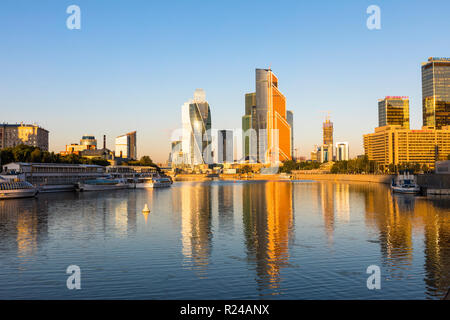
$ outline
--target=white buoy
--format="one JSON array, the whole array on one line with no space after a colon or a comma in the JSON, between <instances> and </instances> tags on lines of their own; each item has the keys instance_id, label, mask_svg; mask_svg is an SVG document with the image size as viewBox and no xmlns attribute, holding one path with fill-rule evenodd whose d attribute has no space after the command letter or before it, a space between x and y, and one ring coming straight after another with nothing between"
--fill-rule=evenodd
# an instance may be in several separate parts
<instances>
[{"instance_id":1,"label":"white buoy","mask_svg":"<svg viewBox=\"0 0 450 320\"><path fill-rule=\"evenodd\" d=\"M149 209L147 204L145 204L144 209L141 211L145 213L149 213L150 211L150 209Z\"/></svg>"}]
</instances>

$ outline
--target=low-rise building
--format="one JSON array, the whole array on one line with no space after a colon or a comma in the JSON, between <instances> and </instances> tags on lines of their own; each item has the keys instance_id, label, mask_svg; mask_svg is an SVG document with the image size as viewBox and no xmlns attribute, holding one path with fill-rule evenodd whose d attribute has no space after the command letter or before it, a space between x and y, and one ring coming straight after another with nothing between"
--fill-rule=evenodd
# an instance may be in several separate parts
<instances>
[{"instance_id":1,"label":"low-rise building","mask_svg":"<svg viewBox=\"0 0 450 320\"><path fill-rule=\"evenodd\" d=\"M44 151L48 151L49 147L49 131L37 125L33 124L0 124L0 149L10 147L14 147L18 145L22 144L30 146L37 147Z\"/></svg>"},{"instance_id":2,"label":"low-rise building","mask_svg":"<svg viewBox=\"0 0 450 320\"><path fill-rule=\"evenodd\" d=\"M398 125L393 125L376 128L374 133L364 135L364 148L369 160L377 161L382 168L386 168L391 164L398 165L404 163L416 163L427 166L434 169L436 161L445 160L450 153L450 126L446 126L439 129L432 127L424 127L420 130L410 130Z\"/></svg>"}]
</instances>

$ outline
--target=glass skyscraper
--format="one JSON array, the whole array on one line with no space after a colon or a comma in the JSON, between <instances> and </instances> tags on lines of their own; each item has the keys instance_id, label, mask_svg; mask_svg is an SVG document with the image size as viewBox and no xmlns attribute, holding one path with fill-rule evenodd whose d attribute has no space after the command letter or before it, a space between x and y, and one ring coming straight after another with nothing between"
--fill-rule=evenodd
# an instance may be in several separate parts
<instances>
[{"instance_id":1,"label":"glass skyscraper","mask_svg":"<svg viewBox=\"0 0 450 320\"><path fill-rule=\"evenodd\" d=\"M255 161L266 164L274 164L291 159L292 154L291 145L291 127L287 121L286 98L278 89L278 79L270 69L256 69L255 73L256 83L256 93L251 93L246 95L246 114L243 118L243 127L244 135L243 142L244 156L246 160ZM254 140L252 135L246 135L250 125L253 133L256 136ZM256 142L256 148L253 147L253 142Z\"/></svg>"},{"instance_id":2,"label":"glass skyscraper","mask_svg":"<svg viewBox=\"0 0 450 320\"><path fill-rule=\"evenodd\" d=\"M187 102L182 106L182 117L183 129L182 142L183 164L189 165L212 164L211 140L211 116L210 107L206 99L206 95L203 89L196 89L194 95L194 99Z\"/></svg>"},{"instance_id":3,"label":"glass skyscraper","mask_svg":"<svg viewBox=\"0 0 450 320\"><path fill-rule=\"evenodd\" d=\"M439 129L450 124L450 58L429 58L428 61L422 64L422 88L423 110L423 126L432 126Z\"/></svg>"},{"instance_id":4,"label":"glass skyscraper","mask_svg":"<svg viewBox=\"0 0 450 320\"><path fill-rule=\"evenodd\" d=\"M383 99L378 100L379 123L379 127L390 125L399 125L406 129L410 129L409 108L409 97L392 96L388 96Z\"/></svg>"}]
</instances>

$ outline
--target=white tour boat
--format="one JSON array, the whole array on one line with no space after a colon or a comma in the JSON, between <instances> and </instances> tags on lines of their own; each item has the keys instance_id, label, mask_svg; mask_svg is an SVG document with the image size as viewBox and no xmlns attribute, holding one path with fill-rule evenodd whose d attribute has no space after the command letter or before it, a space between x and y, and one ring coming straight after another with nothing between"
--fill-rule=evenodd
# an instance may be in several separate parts
<instances>
[{"instance_id":1,"label":"white tour boat","mask_svg":"<svg viewBox=\"0 0 450 320\"><path fill-rule=\"evenodd\" d=\"M77 191L101 191L108 190L125 189L130 188L130 183L128 183L126 179L120 178L115 178L106 177L102 178L98 178L90 180L86 180L77 184Z\"/></svg>"},{"instance_id":2,"label":"white tour boat","mask_svg":"<svg viewBox=\"0 0 450 320\"><path fill-rule=\"evenodd\" d=\"M28 182L24 181L20 181L5 179L0 177L0 200L4 199L23 198L31 197L35 197L38 191L33 185Z\"/></svg>"},{"instance_id":3,"label":"white tour boat","mask_svg":"<svg viewBox=\"0 0 450 320\"><path fill-rule=\"evenodd\" d=\"M404 172L406 173L399 174L396 178L392 180L391 188L394 192L401 193L416 194L420 192L420 188L416 181L416 177L408 172Z\"/></svg>"},{"instance_id":4,"label":"white tour boat","mask_svg":"<svg viewBox=\"0 0 450 320\"><path fill-rule=\"evenodd\" d=\"M136 183L136 188L155 188L170 187L172 183L171 179L167 177L138 177Z\"/></svg>"}]
</instances>

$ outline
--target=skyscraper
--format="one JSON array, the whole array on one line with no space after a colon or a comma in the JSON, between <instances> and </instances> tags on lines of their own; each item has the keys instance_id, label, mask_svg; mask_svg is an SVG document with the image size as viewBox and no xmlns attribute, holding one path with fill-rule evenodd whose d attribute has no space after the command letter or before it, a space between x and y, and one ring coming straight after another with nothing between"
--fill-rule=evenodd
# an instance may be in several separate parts
<instances>
[{"instance_id":1,"label":"skyscraper","mask_svg":"<svg viewBox=\"0 0 450 320\"><path fill-rule=\"evenodd\" d=\"M289 110L287 112L287 121L291 129L291 158L293 159L295 158L294 153L294 125L293 120L294 114L293 116L293 111Z\"/></svg>"},{"instance_id":2,"label":"skyscraper","mask_svg":"<svg viewBox=\"0 0 450 320\"><path fill-rule=\"evenodd\" d=\"M450 58L429 58L428 62L422 63L422 88L423 110L423 126L432 126L439 129L450 124Z\"/></svg>"},{"instance_id":3,"label":"skyscraper","mask_svg":"<svg viewBox=\"0 0 450 320\"><path fill-rule=\"evenodd\" d=\"M244 143L244 155L247 157L252 154L252 139L245 136L246 130L250 124L256 135L256 161L267 164L274 164L291 159L291 128L287 120L286 103L286 97L278 90L278 79L270 69L256 69L256 93L246 94L246 114L243 119Z\"/></svg>"},{"instance_id":4,"label":"skyscraper","mask_svg":"<svg viewBox=\"0 0 450 320\"><path fill-rule=\"evenodd\" d=\"M210 107L206 99L206 95L203 89L196 89L194 93L194 99L187 102L182 106L182 118L183 130L182 141L183 163L191 166L203 164L208 164L212 163L211 140L211 118Z\"/></svg>"},{"instance_id":5,"label":"skyscraper","mask_svg":"<svg viewBox=\"0 0 450 320\"><path fill-rule=\"evenodd\" d=\"M379 126L379 128L387 125L399 125L406 129L410 129L409 112L409 97L393 96L387 96L383 99L378 100Z\"/></svg>"},{"instance_id":6,"label":"skyscraper","mask_svg":"<svg viewBox=\"0 0 450 320\"><path fill-rule=\"evenodd\" d=\"M217 138L218 140L218 146L217 150L218 154L218 163L232 163L234 160L234 153L233 140L234 136L232 130L220 130L219 129Z\"/></svg>"},{"instance_id":7,"label":"skyscraper","mask_svg":"<svg viewBox=\"0 0 450 320\"><path fill-rule=\"evenodd\" d=\"M327 118L323 124L323 145L333 145L333 123L329 120L328 116Z\"/></svg>"}]
</instances>

